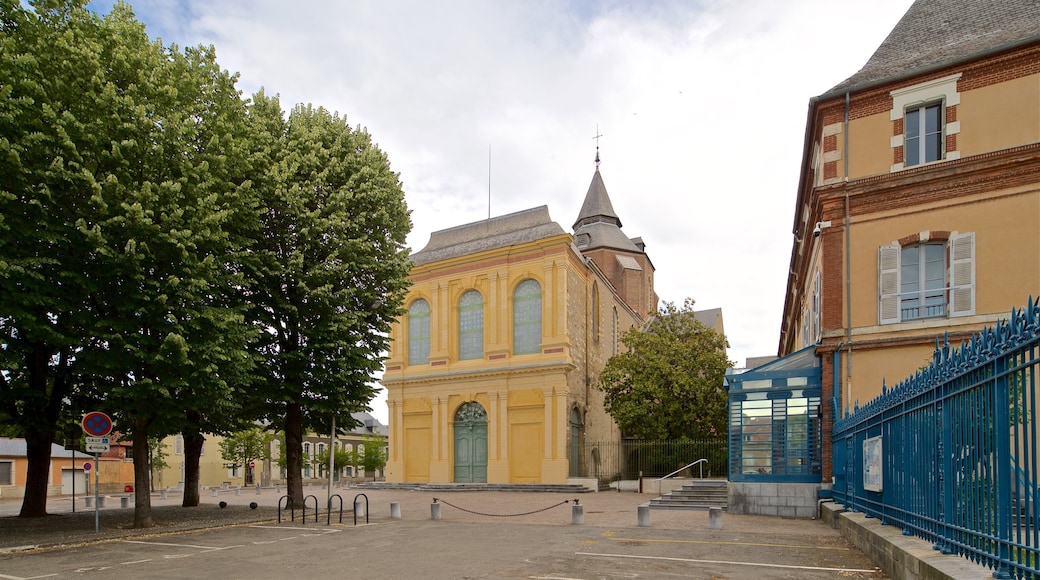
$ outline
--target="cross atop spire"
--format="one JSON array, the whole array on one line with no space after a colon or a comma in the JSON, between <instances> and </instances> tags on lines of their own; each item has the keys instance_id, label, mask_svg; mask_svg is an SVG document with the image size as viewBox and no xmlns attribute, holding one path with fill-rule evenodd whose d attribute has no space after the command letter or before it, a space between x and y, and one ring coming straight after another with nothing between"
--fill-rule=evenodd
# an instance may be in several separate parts
<instances>
[{"instance_id":1,"label":"cross atop spire","mask_svg":"<svg viewBox=\"0 0 1040 580\"><path fill-rule=\"evenodd\" d=\"M599 152L599 140L603 135L599 131L598 124L597 122L596 129L596 135L592 138L596 140L596 149L595 164L597 171L601 162Z\"/></svg>"}]
</instances>

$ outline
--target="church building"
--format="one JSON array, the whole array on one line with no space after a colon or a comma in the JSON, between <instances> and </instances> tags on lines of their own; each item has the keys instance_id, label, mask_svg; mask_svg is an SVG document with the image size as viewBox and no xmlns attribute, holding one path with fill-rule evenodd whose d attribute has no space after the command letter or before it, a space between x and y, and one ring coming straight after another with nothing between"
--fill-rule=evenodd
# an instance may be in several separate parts
<instances>
[{"instance_id":1,"label":"church building","mask_svg":"<svg viewBox=\"0 0 1040 580\"><path fill-rule=\"evenodd\" d=\"M405 314L391 327L391 347L381 383L388 390L389 436L388 482L473 483L566 483L569 478L597 477L596 454L584 451L586 442L619 441L621 432L603 408L603 395L594 384L605 363L619 349L619 336L629 327L641 325L657 311L653 266L640 239L625 236L597 168L571 235L551 219L546 205L435 232L424 249L412 255L411 288L405 302Z\"/></svg>"}]
</instances>

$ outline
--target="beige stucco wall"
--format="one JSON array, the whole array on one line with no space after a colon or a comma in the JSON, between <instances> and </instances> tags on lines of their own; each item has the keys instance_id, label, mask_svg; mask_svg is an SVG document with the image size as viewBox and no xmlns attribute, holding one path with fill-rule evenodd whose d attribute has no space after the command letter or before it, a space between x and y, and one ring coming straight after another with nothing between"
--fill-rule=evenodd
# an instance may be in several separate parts
<instances>
[{"instance_id":1,"label":"beige stucco wall","mask_svg":"<svg viewBox=\"0 0 1040 580\"><path fill-rule=\"evenodd\" d=\"M849 147L848 160L850 179L855 179L889 173L892 163L893 155L891 147L891 137L893 133L892 123L887 112L849 121ZM844 151L844 135L838 134L838 151ZM843 163L839 162L838 172L840 176L844 172Z\"/></svg>"},{"instance_id":2,"label":"beige stucco wall","mask_svg":"<svg viewBox=\"0 0 1040 580\"><path fill-rule=\"evenodd\" d=\"M1023 288L1040 288L1040 198L1035 190L1017 190L993 192L920 207L902 214L878 214L856 218L853 223L851 251L852 267L853 327L861 329L878 326L878 247L906 236L927 230L939 230L975 233L975 255L976 315L999 315L1007 313L1009 304L1024 304L1029 295L1020 295ZM958 319L943 319L943 325L956 324Z\"/></svg>"},{"instance_id":3,"label":"beige stucco wall","mask_svg":"<svg viewBox=\"0 0 1040 580\"><path fill-rule=\"evenodd\" d=\"M962 93L958 114L961 130L957 143L963 157L1003 149L1027 143L1040 141L1040 73L980 88Z\"/></svg>"},{"instance_id":4,"label":"beige stucco wall","mask_svg":"<svg viewBox=\"0 0 1040 580\"><path fill-rule=\"evenodd\" d=\"M614 306L619 307L619 332L635 323L638 318L617 299L606 280L598 278L574 251L569 234L509 248L488 251L415 268L412 273L414 282L404 306L421 297L430 302L431 363L409 365L407 359L407 315L391 327L392 344L383 377L390 411L390 455L386 472L387 481L446 482L454 481L454 435L451 424L460 405L472 401L480 403L488 413L488 483L563 483L569 474L570 414L577 409L583 420L585 441L619 437L617 428L602 409L602 395L586 377L598 374L613 347L609 339ZM539 354L512 354L512 295L517 284L530 277L542 285L542 340ZM471 360L457 360L458 298L471 287L480 291L484 299L484 358ZM592 282L598 286L600 313L599 337L590 336Z\"/></svg>"}]
</instances>

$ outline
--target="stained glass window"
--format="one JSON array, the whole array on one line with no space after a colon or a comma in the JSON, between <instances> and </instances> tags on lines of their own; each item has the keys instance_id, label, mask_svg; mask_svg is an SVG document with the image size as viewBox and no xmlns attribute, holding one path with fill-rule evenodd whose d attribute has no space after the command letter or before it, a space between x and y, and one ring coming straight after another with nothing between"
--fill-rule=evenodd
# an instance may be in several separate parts
<instances>
[{"instance_id":1,"label":"stained glass window","mask_svg":"<svg viewBox=\"0 0 1040 580\"><path fill-rule=\"evenodd\" d=\"M542 298L540 284L531 278L520 283L514 291L513 310L513 354L530 354L539 352L542 330Z\"/></svg>"}]
</instances>

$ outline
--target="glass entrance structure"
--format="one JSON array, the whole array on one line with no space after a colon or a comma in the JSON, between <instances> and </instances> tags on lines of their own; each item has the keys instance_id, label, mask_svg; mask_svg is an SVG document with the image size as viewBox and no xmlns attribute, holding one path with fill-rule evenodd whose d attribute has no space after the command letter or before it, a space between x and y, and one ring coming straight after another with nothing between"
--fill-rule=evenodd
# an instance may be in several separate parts
<instances>
[{"instance_id":1,"label":"glass entrance structure","mask_svg":"<svg viewBox=\"0 0 1040 580\"><path fill-rule=\"evenodd\" d=\"M729 480L737 482L770 482L821 483L822 463L821 417L822 375L820 359L815 353L815 347L809 347L743 373L726 375L729 410Z\"/></svg>"}]
</instances>

